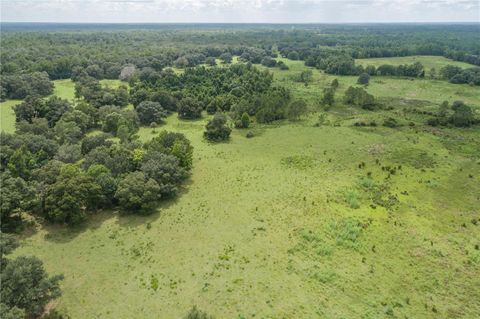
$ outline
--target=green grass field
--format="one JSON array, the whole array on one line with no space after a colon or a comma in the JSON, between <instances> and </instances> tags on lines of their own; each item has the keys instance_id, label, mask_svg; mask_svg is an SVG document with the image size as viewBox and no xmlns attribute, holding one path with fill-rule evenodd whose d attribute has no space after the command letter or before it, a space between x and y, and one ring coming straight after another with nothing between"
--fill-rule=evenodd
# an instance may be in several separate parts
<instances>
[{"instance_id":1,"label":"green grass field","mask_svg":"<svg viewBox=\"0 0 480 319\"><path fill-rule=\"evenodd\" d=\"M437 75L441 68L447 65L452 65L457 66L463 68L470 68L476 66L466 63L452 60L444 57L438 56L409 56L405 57L401 57L379 58L357 59L354 61L358 64L365 66L372 65L376 67L385 64L397 65L406 64L411 64L417 62L422 63L426 71L426 74L429 75L432 68L436 69Z\"/></svg>"},{"instance_id":2,"label":"green grass field","mask_svg":"<svg viewBox=\"0 0 480 319\"><path fill-rule=\"evenodd\" d=\"M8 100L0 103L0 132L4 131L8 133L13 133L15 130L15 114L13 110L13 107L21 102L20 100Z\"/></svg>"},{"instance_id":3,"label":"green grass field","mask_svg":"<svg viewBox=\"0 0 480 319\"><path fill-rule=\"evenodd\" d=\"M462 99L479 110L480 106L478 88L439 81L373 77L367 90L376 96L397 101L392 111L369 112L337 104L326 114L317 106L322 90L334 78L339 78L338 101L348 86L355 84L355 77L333 77L314 70L312 82L307 86L291 79L305 68L302 61L287 61L290 71L272 70L278 83L290 87L296 97L308 100L312 113L299 121L253 126L254 138L245 139L246 130L234 130L229 143L209 144L201 137L208 116L196 121L181 121L173 114L156 132L165 129L184 133L192 141L195 151L193 173L178 198L164 203L151 217L123 216L116 212L99 212L83 227L72 229L59 226L42 226L23 235L22 245L14 255L35 255L42 259L51 274L64 273L63 294L56 307L76 318L181 318L194 304L218 318L475 318L480 311L480 228L471 221L480 219L480 131L478 127L467 129L436 129L422 125L421 119L411 116L417 126L393 129L381 127L355 127L351 124L358 119L382 119L393 114L401 114L402 106L424 101L429 108L444 100ZM142 128L138 134L144 142L155 136L151 128ZM321 114L325 120L319 124Z\"/></svg>"}]
</instances>

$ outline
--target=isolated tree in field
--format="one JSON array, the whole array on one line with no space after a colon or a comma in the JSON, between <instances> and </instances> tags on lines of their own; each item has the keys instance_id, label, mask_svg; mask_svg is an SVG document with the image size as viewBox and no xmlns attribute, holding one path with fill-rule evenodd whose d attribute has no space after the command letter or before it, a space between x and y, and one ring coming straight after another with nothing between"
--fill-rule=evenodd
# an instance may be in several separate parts
<instances>
[{"instance_id":1,"label":"isolated tree in field","mask_svg":"<svg viewBox=\"0 0 480 319\"><path fill-rule=\"evenodd\" d=\"M367 85L369 83L370 75L367 73L364 73L360 74L360 75L357 80L357 83L363 85Z\"/></svg>"},{"instance_id":2,"label":"isolated tree in field","mask_svg":"<svg viewBox=\"0 0 480 319\"><path fill-rule=\"evenodd\" d=\"M232 55L228 52L224 52L226 53L221 54L219 58L221 59L224 64L227 64L232 63Z\"/></svg>"},{"instance_id":3,"label":"isolated tree in field","mask_svg":"<svg viewBox=\"0 0 480 319\"><path fill-rule=\"evenodd\" d=\"M250 118L249 116L245 111L240 118L241 119L236 120L235 123L235 127L238 128L248 128L250 125Z\"/></svg>"},{"instance_id":4,"label":"isolated tree in field","mask_svg":"<svg viewBox=\"0 0 480 319\"><path fill-rule=\"evenodd\" d=\"M468 106L464 104L454 110L454 113L451 118L451 121L455 126L460 127L467 127L473 124L475 119L474 120L474 115L472 109Z\"/></svg>"},{"instance_id":5,"label":"isolated tree in field","mask_svg":"<svg viewBox=\"0 0 480 319\"><path fill-rule=\"evenodd\" d=\"M181 100L178 104L178 117L182 119L196 119L201 117L202 107L199 101L189 97L186 97Z\"/></svg>"},{"instance_id":6,"label":"isolated tree in field","mask_svg":"<svg viewBox=\"0 0 480 319\"><path fill-rule=\"evenodd\" d=\"M313 74L311 70L306 70L301 72L299 78L300 82L307 84L311 81Z\"/></svg>"},{"instance_id":7,"label":"isolated tree in field","mask_svg":"<svg viewBox=\"0 0 480 319\"><path fill-rule=\"evenodd\" d=\"M323 96L321 101L323 105L329 107L333 105L334 104L334 100L335 92L334 88L330 88L326 87L328 88L324 88L323 92Z\"/></svg>"},{"instance_id":8,"label":"isolated tree in field","mask_svg":"<svg viewBox=\"0 0 480 319\"><path fill-rule=\"evenodd\" d=\"M339 84L338 79L335 78L334 81L333 79L330 86L335 90L338 88Z\"/></svg>"},{"instance_id":9,"label":"isolated tree in field","mask_svg":"<svg viewBox=\"0 0 480 319\"><path fill-rule=\"evenodd\" d=\"M448 114L449 108L449 106L448 101L443 101L439 108L438 114L437 115L441 118L446 118Z\"/></svg>"},{"instance_id":10,"label":"isolated tree in field","mask_svg":"<svg viewBox=\"0 0 480 319\"><path fill-rule=\"evenodd\" d=\"M0 287L2 318L22 318L26 317L31 318L37 317L42 314L47 303L61 295L61 291L58 283L63 279L62 275L49 277L44 268L42 261L35 257L27 257L23 256L12 259L5 258L18 245L12 236L0 232L0 249L1 253L0 262Z\"/></svg>"},{"instance_id":11,"label":"isolated tree in field","mask_svg":"<svg viewBox=\"0 0 480 319\"><path fill-rule=\"evenodd\" d=\"M454 111L465 105L464 101L458 100L457 100L453 102L451 107Z\"/></svg>"},{"instance_id":12,"label":"isolated tree in field","mask_svg":"<svg viewBox=\"0 0 480 319\"><path fill-rule=\"evenodd\" d=\"M295 100L290 103L287 109L287 118L290 120L297 120L299 117L307 112L307 105L305 101L303 100Z\"/></svg>"},{"instance_id":13,"label":"isolated tree in field","mask_svg":"<svg viewBox=\"0 0 480 319\"><path fill-rule=\"evenodd\" d=\"M157 102L147 101L143 101L136 107L136 111L141 124L146 125L153 122L157 123L161 123L167 115L167 111Z\"/></svg>"},{"instance_id":14,"label":"isolated tree in field","mask_svg":"<svg viewBox=\"0 0 480 319\"><path fill-rule=\"evenodd\" d=\"M136 171L126 175L119 183L114 197L119 201L119 205L126 211L130 212L149 213L154 208L155 208L161 198L160 187L155 180L146 178L143 172Z\"/></svg>"},{"instance_id":15,"label":"isolated tree in field","mask_svg":"<svg viewBox=\"0 0 480 319\"><path fill-rule=\"evenodd\" d=\"M207 140L214 141L223 141L229 139L230 134L232 130L226 125L227 119L225 115L218 112L206 125L206 131L204 132L204 136Z\"/></svg>"}]
</instances>

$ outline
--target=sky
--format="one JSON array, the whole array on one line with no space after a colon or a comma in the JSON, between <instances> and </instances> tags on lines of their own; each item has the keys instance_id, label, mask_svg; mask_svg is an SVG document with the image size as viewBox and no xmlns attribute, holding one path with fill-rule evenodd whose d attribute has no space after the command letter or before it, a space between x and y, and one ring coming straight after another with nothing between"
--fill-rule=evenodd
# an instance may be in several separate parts
<instances>
[{"instance_id":1,"label":"sky","mask_svg":"<svg viewBox=\"0 0 480 319\"><path fill-rule=\"evenodd\" d=\"M200 22L219 23L333 23L378 22L480 22L480 0L320 0L0 0L1 21L6 22L92 22L115 23L194 23Z\"/></svg>"}]
</instances>

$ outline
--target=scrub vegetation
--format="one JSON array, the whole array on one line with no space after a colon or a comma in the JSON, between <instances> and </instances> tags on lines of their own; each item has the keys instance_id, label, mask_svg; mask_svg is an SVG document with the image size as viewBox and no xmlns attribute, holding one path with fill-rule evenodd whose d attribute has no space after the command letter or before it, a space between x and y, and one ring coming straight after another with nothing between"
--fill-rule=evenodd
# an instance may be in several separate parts
<instances>
[{"instance_id":1,"label":"scrub vegetation","mask_svg":"<svg viewBox=\"0 0 480 319\"><path fill-rule=\"evenodd\" d=\"M114 29L109 32L62 30L27 32L18 29L7 31L2 47L2 77L1 130L2 312L11 317L138 318L475 318L480 311L480 98L477 80L479 46L471 26L386 26L382 35L373 25L358 29L348 26L316 26L290 30L274 26L195 30L162 26L150 30ZM51 43L57 43L50 55L23 60Z\"/></svg>"}]
</instances>

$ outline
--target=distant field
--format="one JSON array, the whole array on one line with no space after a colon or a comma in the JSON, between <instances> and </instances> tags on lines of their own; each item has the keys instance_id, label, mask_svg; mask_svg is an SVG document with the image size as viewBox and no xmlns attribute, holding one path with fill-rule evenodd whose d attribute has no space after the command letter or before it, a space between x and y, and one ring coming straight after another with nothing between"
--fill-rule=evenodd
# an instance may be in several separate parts
<instances>
[{"instance_id":1,"label":"distant field","mask_svg":"<svg viewBox=\"0 0 480 319\"><path fill-rule=\"evenodd\" d=\"M57 80L53 81L55 86L53 95L55 95L61 98L66 99L72 102L74 101L75 97L75 85L73 81L69 79L65 79L61 80Z\"/></svg>"},{"instance_id":2,"label":"distant field","mask_svg":"<svg viewBox=\"0 0 480 319\"><path fill-rule=\"evenodd\" d=\"M21 103L21 100L9 100L0 103L0 114L1 122L0 131L3 131L11 133L15 132L15 114L12 108L15 104ZM74 82L69 79L62 80L54 80L54 93L52 94L61 98L69 100L70 102L74 102L75 96L75 86ZM109 87L116 88L125 83L118 80L100 80L101 84Z\"/></svg>"},{"instance_id":3,"label":"distant field","mask_svg":"<svg viewBox=\"0 0 480 319\"><path fill-rule=\"evenodd\" d=\"M7 100L9 101L1 102L0 105L0 132L4 131L8 133L13 133L15 130L15 114L12 108L12 107L21 102L20 100Z\"/></svg>"},{"instance_id":4,"label":"distant field","mask_svg":"<svg viewBox=\"0 0 480 319\"><path fill-rule=\"evenodd\" d=\"M471 220L479 217L480 198L480 129L434 129L423 125L423 119L410 116L415 125L392 129L380 126L359 128L352 125L357 119L381 122L388 116L402 114L402 105L418 104L435 107L444 100L461 99L480 110L478 88L441 81L373 77L367 90L377 97L400 99L393 110L372 112L345 106L340 102L345 89L356 83L356 77L331 76L314 69L312 81L307 86L292 79L305 68L302 61L284 60L291 70L271 69L277 82L290 88L295 97L307 100L313 113L296 122L284 121L270 125L254 125L247 130L234 130L229 143L209 144L201 137L208 117L194 121L181 121L173 114L157 129L140 128L140 140L147 141L164 129L185 133L195 148L193 173L179 197L162 205L155 214L145 217L125 216L115 212L100 212L81 228L72 229L56 226L40 227L37 232L25 235L22 245L14 255L35 255L42 258L50 274L64 273L63 295L58 301L58 310L64 310L74 318L181 318L193 304L218 318L475 318L480 311L480 279L478 272L480 253L474 246L480 242L480 233ZM318 104L322 91L336 77L340 82L336 105L326 114ZM249 129L255 133L253 139L244 138ZM159 280L158 290L152 289L152 280ZM384 167L395 168L393 175Z\"/></svg>"},{"instance_id":5,"label":"distant field","mask_svg":"<svg viewBox=\"0 0 480 319\"><path fill-rule=\"evenodd\" d=\"M399 65L402 64L411 64L417 62L423 63L427 76L430 72L431 68L435 68L438 76L439 70L443 67L447 65L452 65L457 66L463 68L475 67L476 66L467 63L455 61L444 57L438 56L410 56L406 57L402 57L380 58L358 59L355 60L356 63L365 66L372 65L377 67L383 64Z\"/></svg>"},{"instance_id":6,"label":"distant field","mask_svg":"<svg viewBox=\"0 0 480 319\"><path fill-rule=\"evenodd\" d=\"M414 100L423 100L435 104L439 104L445 100L452 102L455 100L462 100L476 109L480 110L480 99L479 88L465 84L459 85L452 85L446 81L425 79L410 79L395 77L372 76L369 84L366 89L372 94L377 97L393 97ZM279 58L289 66L290 70L281 70L277 68L267 68L273 73L276 80L283 85L290 87L296 97L305 99L313 105L317 104L322 95L323 88L329 85L334 78L338 79L340 85L336 95L337 99L341 100L344 92L349 86L356 85L357 76L338 76L326 74L314 68L307 68L313 71L312 81L306 86L302 83L293 81L294 76L299 74L306 69L303 61L294 61L283 58Z\"/></svg>"}]
</instances>

